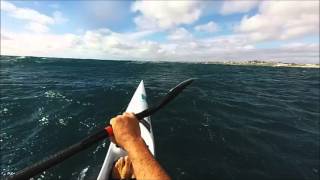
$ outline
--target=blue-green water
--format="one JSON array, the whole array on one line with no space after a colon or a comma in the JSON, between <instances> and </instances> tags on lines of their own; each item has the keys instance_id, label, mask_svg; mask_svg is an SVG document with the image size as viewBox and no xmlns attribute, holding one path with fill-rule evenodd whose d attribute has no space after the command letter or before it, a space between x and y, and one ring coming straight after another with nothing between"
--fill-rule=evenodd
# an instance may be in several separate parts
<instances>
[{"instance_id":1,"label":"blue-green water","mask_svg":"<svg viewBox=\"0 0 320 180\"><path fill-rule=\"evenodd\" d=\"M156 147L156 157L174 179L319 179L319 140L320 96L319 69L258 67L177 63L161 63L121 61L108 61L22 57L1 56L1 90L0 116L1 126L1 173L2 177L14 172L78 141L103 126L109 118L118 114L124 110L140 80L144 79L149 104L156 102L171 88L179 82L191 77L198 79L176 99L164 109L152 117ZM100 170L109 142L98 144L41 174L40 179L94 179Z\"/></svg>"}]
</instances>

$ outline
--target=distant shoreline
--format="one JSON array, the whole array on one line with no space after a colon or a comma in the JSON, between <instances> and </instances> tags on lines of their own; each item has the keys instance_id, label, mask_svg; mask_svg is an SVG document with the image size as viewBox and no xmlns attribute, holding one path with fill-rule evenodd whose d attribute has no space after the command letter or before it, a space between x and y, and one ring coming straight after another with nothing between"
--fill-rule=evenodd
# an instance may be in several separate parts
<instances>
[{"instance_id":1,"label":"distant shoreline","mask_svg":"<svg viewBox=\"0 0 320 180\"><path fill-rule=\"evenodd\" d=\"M163 60L159 61L160 60L130 60L122 59L124 60L113 59L115 60L109 59L97 59L77 58L72 58L50 57L30 56L20 56L4 55L0 55L0 57L4 56L21 58L22 59L28 57L33 57L45 59L49 58L68 59L90 60L107 61L122 61L141 62L162 63L168 62L169 63L184 63L205 64L210 64L225 65L246 66L256 66L277 67L286 67L307 68L319 68L320 70L320 64L307 64L287 63L271 61L263 61L255 60L238 62L234 61L183 61L177 61L171 60L173 61L167 60L168 61Z\"/></svg>"},{"instance_id":2,"label":"distant shoreline","mask_svg":"<svg viewBox=\"0 0 320 180\"><path fill-rule=\"evenodd\" d=\"M230 65L234 65L251 66L259 66L276 67L289 67L306 68L320 68L320 64L303 64L291 63L275 62L261 61L255 60L253 61L235 62L231 61L223 62L213 62L209 61L207 62L203 62L203 64L217 64Z\"/></svg>"}]
</instances>

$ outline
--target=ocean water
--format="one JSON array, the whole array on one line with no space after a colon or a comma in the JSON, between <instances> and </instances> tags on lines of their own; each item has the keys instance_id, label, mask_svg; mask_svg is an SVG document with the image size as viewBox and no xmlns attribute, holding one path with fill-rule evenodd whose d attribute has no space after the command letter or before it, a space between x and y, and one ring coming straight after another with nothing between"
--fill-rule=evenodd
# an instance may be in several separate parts
<instances>
[{"instance_id":1,"label":"ocean water","mask_svg":"<svg viewBox=\"0 0 320 180\"><path fill-rule=\"evenodd\" d=\"M192 77L198 79L176 99L152 117L156 148L156 158L174 179L288 179L311 180L319 179L319 161L320 75L320 69L259 67L178 63L162 63L123 61L109 61L1 56L0 65L0 90L1 94L0 111L1 131L0 135L1 149L1 174L2 178L78 141L99 129L111 118L124 110L140 80L144 80L149 104L157 102L171 88L181 81ZM102 165L109 143L105 141L97 144L37 176L41 179L95 179Z\"/></svg>"}]
</instances>

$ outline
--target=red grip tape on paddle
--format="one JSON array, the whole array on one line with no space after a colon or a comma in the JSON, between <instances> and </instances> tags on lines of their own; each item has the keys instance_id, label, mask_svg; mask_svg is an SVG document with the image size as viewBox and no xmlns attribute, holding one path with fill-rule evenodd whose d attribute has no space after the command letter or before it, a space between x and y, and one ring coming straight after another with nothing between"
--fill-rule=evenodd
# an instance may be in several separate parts
<instances>
[{"instance_id":1,"label":"red grip tape on paddle","mask_svg":"<svg viewBox=\"0 0 320 180\"><path fill-rule=\"evenodd\" d=\"M108 126L104 128L107 133L109 137L114 136L112 127L110 126Z\"/></svg>"}]
</instances>

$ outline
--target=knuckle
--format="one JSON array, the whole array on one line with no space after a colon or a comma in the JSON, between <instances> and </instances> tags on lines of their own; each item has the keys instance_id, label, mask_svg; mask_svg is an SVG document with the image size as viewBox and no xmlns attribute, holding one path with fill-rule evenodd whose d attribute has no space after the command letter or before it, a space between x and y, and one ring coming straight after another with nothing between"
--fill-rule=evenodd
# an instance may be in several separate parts
<instances>
[{"instance_id":1,"label":"knuckle","mask_svg":"<svg viewBox=\"0 0 320 180\"><path fill-rule=\"evenodd\" d=\"M110 121L110 123L111 125L115 123L116 121L115 117L114 119L113 117Z\"/></svg>"}]
</instances>

